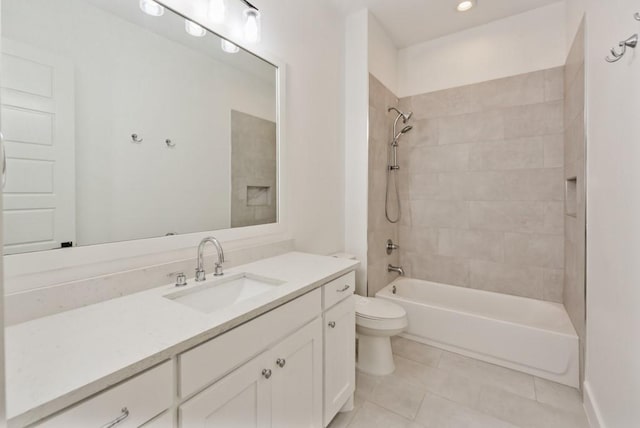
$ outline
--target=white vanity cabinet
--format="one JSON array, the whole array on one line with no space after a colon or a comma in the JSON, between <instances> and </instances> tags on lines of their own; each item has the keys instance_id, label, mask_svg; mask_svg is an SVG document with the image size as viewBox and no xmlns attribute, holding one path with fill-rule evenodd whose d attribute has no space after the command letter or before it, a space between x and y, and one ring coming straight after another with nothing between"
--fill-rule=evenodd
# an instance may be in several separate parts
<instances>
[{"instance_id":1,"label":"white vanity cabinet","mask_svg":"<svg viewBox=\"0 0 640 428\"><path fill-rule=\"evenodd\" d=\"M323 351L324 371L324 425L327 426L340 410L351 403L355 389L355 301L353 295L355 288L355 272L351 272L330 282L323 287L323 299L324 347Z\"/></svg>"},{"instance_id":2,"label":"white vanity cabinet","mask_svg":"<svg viewBox=\"0 0 640 428\"><path fill-rule=\"evenodd\" d=\"M353 396L355 389L355 300L354 296L350 296L324 313L324 419L326 426Z\"/></svg>"},{"instance_id":3,"label":"white vanity cabinet","mask_svg":"<svg viewBox=\"0 0 640 428\"><path fill-rule=\"evenodd\" d=\"M339 411L349 408L355 388L355 317L353 292L355 276L353 271L255 317L248 313L234 327L207 340L195 341L195 347L173 355L165 362L132 377L46 419L38 421L35 426L64 428L86 426L171 428L214 427L322 428L326 426Z\"/></svg>"},{"instance_id":4,"label":"white vanity cabinet","mask_svg":"<svg viewBox=\"0 0 640 428\"><path fill-rule=\"evenodd\" d=\"M37 425L38 427L55 428L88 427L93 426L127 428L137 428L161 413L170 408L173 402L173 369L171 361L159 365L85 401Z\"/></svg>"},{"instance_id":5,"label":"white vanity cabinet","mask_svg":"<svg viewBox=\"0 0 640 428\"><path fill-rule=\"evenodd\" d=\"M316 290L181 355L179 361L181 377L180 395L188 399L179 408L179 427L186 428L194 426L263 427L293 428L326 426L353 396L355 389L355 310L353 297L355 274L352 272L327 283Z\"/></svg>"},{"instance_id":6,"label":"white vanity cabinet","mask_svg":"<svg viewBox=\"0 0 640 428\"><path fill-rule=\"evenodd\" d=\"M234 371L210 387L199 393L179 407L180 427L241 427L245 428L272 427L290 428L305 427L320 427L322 423L322 337L321 319L317 319Z\"/></svg>"}]
</instances>

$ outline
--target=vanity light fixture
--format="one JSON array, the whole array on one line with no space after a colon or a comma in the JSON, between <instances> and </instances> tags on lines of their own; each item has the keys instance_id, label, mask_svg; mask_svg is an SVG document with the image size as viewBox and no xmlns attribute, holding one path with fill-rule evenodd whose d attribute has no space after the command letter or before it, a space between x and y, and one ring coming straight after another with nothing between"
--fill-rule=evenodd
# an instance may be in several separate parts
<instances>
[{"instance_id":1,"label":"vanity light fixture","mask_svg":"<svg viewBox=\"0 0 640 428\"><path fill-rule=\"evenodd\" d=\"M475 5L475 0L462 0L458 2L457 9L460 12L464 12L468 11L474 7Z\"/></svg>"},{"instance_id":2,"label":"vanity light fixture","mask_svg":"<svg viewBox=\"0 0 640 428\"><path fill-rule=\"evenodd\" d=\"M224 52L229 53L235 53L239 52L239 47L228 40L222 39L221 42L221 47Z\"/></svg>"},{"instance_id":3,"label":"vanity light fixture","mask_svg":"<svg viewBox=\"0 0 640 428\"><path fill-rule=\"evenodd\" d=\"M258 10L254 8L249 8L244 11L245 22L244 25L244 37L247 42L252 43L256 43L260 41L260 14Z\"/></svg>"},{"instance_id":4,"label":"vanity light fixture","mask_svg":"<svg viewBox=\"0 0 640 428\"><path fill-rule=\"evenodd\" d=\"M165 11L164 7L153 0L139 0L139 6L142 11L148 15L158 17L163 15Z\"/></svg>"},{"instance_id":5,"label":"vanity light fixture","mask_svg":"<svg viewBox=\"0 0 640 428\"><path fill-rule=\"evenodd\" d=\"M185 19L185 28L186 32L192 36L197 37L203 37L206 35L206 31L204 28L197 24L189 20Z\"/></svg>"},{"instance_id":6,"label":"vanity light fixture","mask_svg":"<svg viewBox=\"0 0 640 428\"><path fill-rule=\"evenodd\" d=\"M215 23L221 23L224 21L226 14L226 0L209 0L209 5L208 14L210 19Z\"/></svg>"}]
</instances>

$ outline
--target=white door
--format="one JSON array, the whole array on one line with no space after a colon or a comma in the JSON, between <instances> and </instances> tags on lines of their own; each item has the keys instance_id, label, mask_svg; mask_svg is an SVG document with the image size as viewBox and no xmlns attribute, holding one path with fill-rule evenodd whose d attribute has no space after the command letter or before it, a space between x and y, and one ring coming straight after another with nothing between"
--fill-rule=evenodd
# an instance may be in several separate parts
<instances>
[{"instance_id":1,"label":"white door","mask_svg":"<svg viewBox=\"0 0 640 428\"><path fill-rule=\"evenodd\" d=\"M274 366L272 390L272 428L309 428L322 426L322 335L321 318L316 320L292 335L273 348L271 353Z\"/></svg>"},{"instance_id":2,"label":"white door","mask_svg":"<svg viewBox=\"0 0 640 428\"><path fill-rule=\"evenodd\" d=\"M198 394L184 404L179 409L179 426L183 428L221 428L225 427L244 428L266 428L271 427L271 372L262 372L272 366L270 355L267 351L236 370L204 391Z\"/></svg>"},{"instance_id":3,"label":"white door","mask_svg":"<svg viewBox=\"0 0 640 428\"><path fill-rule=\"evenodd\" d=\"M326 312L324 316L324 333L325 337L324 356L325 363L324 374L324 399L325 405L324 418L325 426L331 421L353 394L355 390L355 298L351 296Z\"/></svg>"},{"instance_id":4,"label":"white door","mask_svg":"<svg viewBox=\"0 0 640 428\"><path fill-rule=\"evenodd\" d=\"M7 155L7 179L4 191L4 253L9 254L57 248L75 242L74 78L73 67L70 62L26 45L3 38L0 79L1 99L0 111Z\"/></svg>"}]
</instances>

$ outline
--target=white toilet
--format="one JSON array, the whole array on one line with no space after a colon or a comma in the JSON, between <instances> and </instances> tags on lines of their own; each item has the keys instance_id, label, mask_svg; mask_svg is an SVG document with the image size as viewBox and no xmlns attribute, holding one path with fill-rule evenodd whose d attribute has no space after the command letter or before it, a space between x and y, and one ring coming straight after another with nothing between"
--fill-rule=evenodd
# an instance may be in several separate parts
<instances>
[{"instance_id":1,"label":"white toilet","mask_svg":"<svg viewBox=\"0 0 640 428\"><path fill-rule=\"evenodd\" d=\"M368 374L383 376L393 373L395 369L390 338L404 331L408 325L406 311L401 306L382 299L366 297L355 295L356 331L358 340L357 361L357 369ZM334 253L332 257L356 260L356 256L346 253Z\"/></svg>"},{"instance_id":2,"label":"white toilet","mask_svg":"<svg viewBox=\"0 0 640 428\"><path fill-rule=\"evenodd\" d=\"M356 302L356 331L358 339L358 353L357 368L364 373L381 376L391 374L395 369L392 352L390 338L404 331L408 325L406 311L401 306L382 299L365 297L355 296Z\"/></svg>"}]
</instances>

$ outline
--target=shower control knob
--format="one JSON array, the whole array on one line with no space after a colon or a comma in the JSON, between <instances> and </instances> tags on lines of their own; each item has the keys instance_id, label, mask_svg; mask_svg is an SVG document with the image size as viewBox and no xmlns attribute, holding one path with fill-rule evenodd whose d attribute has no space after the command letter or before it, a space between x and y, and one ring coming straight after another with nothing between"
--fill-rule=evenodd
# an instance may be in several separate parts
<instances>
[{"instance_id":1,"label":"shower control knob","mask_svg":"<svg viewBox=\"0 0 640 428\"><path fill-rule=\"evenodd\" d=\"M395 245L391 239L389 239L386 244L386 249L387 255L389 255L393 252L392 251L399 249L399 247L396 243Z\"/></svg>"}]
</instances>

